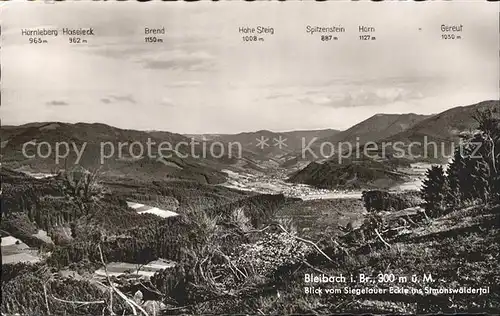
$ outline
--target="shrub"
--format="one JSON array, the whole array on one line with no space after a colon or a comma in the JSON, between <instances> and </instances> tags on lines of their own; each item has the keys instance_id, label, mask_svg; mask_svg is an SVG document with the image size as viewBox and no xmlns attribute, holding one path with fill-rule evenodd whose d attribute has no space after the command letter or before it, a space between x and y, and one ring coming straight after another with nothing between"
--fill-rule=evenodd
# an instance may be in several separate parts
<instances>
[{"instance_id":1,"label":"shrub","mask_svg":"<svg viewBox=\"0 0 500 316\"><path fill-rule=\"evenodd\" d=\"M109 294L99 288L93 283L88 281L65 278L60 279L55 277L50 271L41 266L37 269L32 271L25 270L20 274L12 279L8 282L2 284L2 313L12 315L18 313L22 315L46 315L50 314L55 315L102 315L103 307L107 306L107 301ZM113 305L113 310L121 315L126 308L123 302L116 299ZM103 301L103 303L87 304L75 304L63 302L59 300L76 301Z\"/></svg>"},{"instance_id":2,"label":"shrub","mask_svg":"<svg viewBox=\"0 0 500 316\"><path fill-rule=\"evenodd\" d=\"M254 243L247 244L243 244L233 257L237 266L243 267L247 270L252 271L263 276L268 276L281 266L290 265L300 262L305 258L310 251L310 246L298 240L291 234L282 232L269 233L265 232L262 237Z\"/></svg>"},{"instance_id":3,"label":"shrub","mask_svg":"<svg viewBox=\"0 0 500 316\"><path fill-rule=\"evenodd\" d=\"M363 191L362 195L362 199L365 207L368 212L379 211L385 211L390 210L397 211L408 208L413 207L420 205L424 201L415 193L402 193L392 194L386 191L376 190L370 191Z\"/></svg>"},{"instance_id":4,"label":"shrub","mask_svg":"<svg viewBox=\"0 0 500 316\"><path fill-rule=\"evenodd\" d=\"M427 210L434 211L439 211L443 209L447 190L447 183L443 168L440 166L434 166L427 171L426 179L424 181L423 186L421 192L422 196L425 201L425 206Z\"/></svg>"},{"instance_id":5,"label":"shrub","mask_svg":"<svg viewBox=\"0 0 500 316\"><path fill-rule=\"evenodd\" d=\"M64 197L68 200L76 204L87 215L92 204L96 204L104 197L105 191L103 186L99 182L99 174L97 169L91 172L81 167L69 171L65 171L59 176L63 179L60 185L61 191Z\"/></svg>"}]
</instances>

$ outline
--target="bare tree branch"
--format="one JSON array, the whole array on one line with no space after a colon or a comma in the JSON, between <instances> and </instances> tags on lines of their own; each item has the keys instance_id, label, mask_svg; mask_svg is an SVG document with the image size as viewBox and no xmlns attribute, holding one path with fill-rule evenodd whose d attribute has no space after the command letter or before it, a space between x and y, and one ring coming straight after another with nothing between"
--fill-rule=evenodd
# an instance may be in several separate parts
<instances>
[{"instance_id":1,"label":"bare tree branch","mask_svg":"<svg viewBox=\"0 0 500 316\"><path fill-rule=\"evenodd\" d=\"M148 316L148 314L142 307L132 300L130 299L122 292L113 285L113 283L110 278L108 273L106 264L103 257L102 250L99 243L98 248L101 261L102 265L103 264L107 280L112 290L119 296L131 307L133 314L133 315L137 315L137 311L136 308L140 310L145 316ZM96 282L98 283L104 286L105 286L102 282ZM114 315L113 311L110 312Z\"/></svg>"},{"instance_id":2,"label":"bare tree branch","mask_svg":"<svg viewBox=\"0 0 500 316\"><path fill-rule=\"evenodd\" d=\"M391 248L391 245L384 240L380 234L377 229L374 229L375 232L378 237L384 244L390 248Z\"/></svg>"},{"instance_id":3,"label":"bare tree branch","mask_svg":"<svg viewBox=\"0 0 500 316\"><path fill-rule=\"evenodd\" d=\"M45 302L47 313L49 315L51 315L48 302L47 291L46 284L43 285L44 292Z\"/></svg>"},{"instance_id":4,"label":"bare tree branch","mask_svg":"<svg viewBox=\"0 0 500 316\"><path fill-rule=\"evenodd\" d=\"M65 303L78 304L84 305L97 304L105 304L106 302L102 300L100 301L80 301L66 300L58 298L52 295L51 294L51 298L57 301Z\"/></svg>"}]
</instances>

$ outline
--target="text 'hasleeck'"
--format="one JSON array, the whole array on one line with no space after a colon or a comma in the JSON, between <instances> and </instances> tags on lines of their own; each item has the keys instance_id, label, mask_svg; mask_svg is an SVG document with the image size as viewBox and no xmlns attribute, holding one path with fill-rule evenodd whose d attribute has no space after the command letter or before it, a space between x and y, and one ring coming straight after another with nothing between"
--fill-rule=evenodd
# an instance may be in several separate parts
<instances>
[{"instance_id":1,"label":"text 'hasleeck'","mask_svg":"<svg viewBox=\"0 0 500 316\"><path fill-rule=\"evenodd\" d=\"M24 28L26 29L21 29L21 35L26 36L52 36L56 37L60 34L59 30L54 28L42 28L30 29ZM93 28L62 28L61 31L62 35L73 36L91 36L95 35Z\"/></svg>"}]
</instances>

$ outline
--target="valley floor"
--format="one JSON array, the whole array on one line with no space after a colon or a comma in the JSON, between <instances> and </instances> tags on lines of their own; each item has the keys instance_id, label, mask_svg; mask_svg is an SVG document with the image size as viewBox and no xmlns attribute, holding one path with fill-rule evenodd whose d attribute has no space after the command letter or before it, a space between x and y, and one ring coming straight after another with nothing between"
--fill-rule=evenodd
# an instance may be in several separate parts
<instances>
[{"instance_id":1,"label":"valley floor","mask_svg":"<svg viewBox=\"0 0 500 316\"><path fill-rule=\"evenodd\" d=\"M304 200L325 199L357 199L361 198L362 190L337 190L319 189L306 184L299 184L287 182L287 173L282 171L272 174L258 173L260 174L239 173L229 170L222 170L228 175L228 181L220 185L235 189L254 192L264 194L284 194L285 196L299 198ZM395 192L416 191L420 190L426 170L432 165L428 164L419 163L411 165L411 168L398 170L408 176L409 180L402 184L393 187L388 190Z\"/></svg>"}]
</instances>

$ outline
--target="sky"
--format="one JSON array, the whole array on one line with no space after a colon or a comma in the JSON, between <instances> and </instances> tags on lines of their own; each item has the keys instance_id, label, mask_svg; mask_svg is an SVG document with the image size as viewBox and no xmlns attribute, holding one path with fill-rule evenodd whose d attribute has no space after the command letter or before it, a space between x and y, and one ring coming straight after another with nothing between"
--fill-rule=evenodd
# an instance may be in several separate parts
<instances>
[{"instance_id":1,"label":"sky","mask_svg":"<svg viewBox=\"0 0 500 316\"><path fill-rule=\"evenodd\" d=\"M98 122L129 129L169 131L179 133L234 133L264 129L278 131L333 128L344 129L378 113L408 113L433 114L455 107L499 98L500 73L498 4L490 2L260 2L174 3L102 2L14 3L2 4L2 46L0 51L2 64L2 101L0 113L4 125L49 121L76 122ZM335 34L337 41L321 41L319 34L311 35L305 31L307 26L343 26L347 32ZM65 28L94 28L95 36L83 37L89 42L82 44L68 44L68 38L60 33ZM59 29L58 37L43 37L49 43L29 44L29 36L21 36L21 29ZM239 27L273 27L274 34L259 35L265 41L243 42ZM441 24L464 25L460 40L442 40ZM144 43L145 27L166 29L162 43ZM361 25L374 27L376 40L360 41L358 29Z\"/></svg>"}]
</instances>

